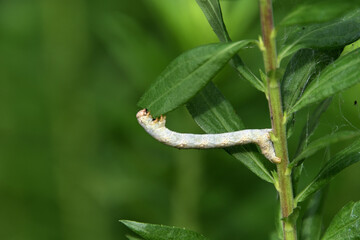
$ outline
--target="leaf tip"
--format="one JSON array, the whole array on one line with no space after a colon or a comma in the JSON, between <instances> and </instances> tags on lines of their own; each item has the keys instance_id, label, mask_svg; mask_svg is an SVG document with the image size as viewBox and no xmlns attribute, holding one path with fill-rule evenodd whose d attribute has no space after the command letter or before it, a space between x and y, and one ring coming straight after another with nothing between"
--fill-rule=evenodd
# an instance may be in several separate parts
<instances>
[{"instance_id":1,"label":"leaf tip","mask_svg":"<svg viewBox=\"0 0 360 240\"><path fill-rule=\"evenodd\" d=\"M134 221L128 220L119 220L119 222L120 222L126 226L131 229L135 229L134 228L139 226L141 224L139 223Z\"/></svg>"}]
</instances>

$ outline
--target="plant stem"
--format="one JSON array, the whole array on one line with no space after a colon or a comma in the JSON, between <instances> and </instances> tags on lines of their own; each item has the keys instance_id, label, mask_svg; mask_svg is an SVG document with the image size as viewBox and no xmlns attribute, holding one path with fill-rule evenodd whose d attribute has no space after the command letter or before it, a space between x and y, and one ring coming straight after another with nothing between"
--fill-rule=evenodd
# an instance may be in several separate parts
<instances>
[{"instance_id":1,"label":"plant stem","mask_svg":"<svg viewBox=\"0 0 360 240\"><path fill-rule=\"evenodd\" d=\"M288 155L286 132L286 127L283 114L281 96L280 79L277 73L277 58L275 33L273 21L273 17L272 4L271 0L259 0L260 6L260 12L262 31L262 38L264 46L263 53L264 62L267 79L267 95L273 132L273 141L277 156L281 158L281 163L277 165L278 183L277 189L279 193L280 199L281 210L283 221L283 232L284 240L296 240L297 237L295 221L291 220L288 218L292 213L294 209L294 203L291 176L291 171L287 171L289 162Z\"/></svg>"}]
</instances>

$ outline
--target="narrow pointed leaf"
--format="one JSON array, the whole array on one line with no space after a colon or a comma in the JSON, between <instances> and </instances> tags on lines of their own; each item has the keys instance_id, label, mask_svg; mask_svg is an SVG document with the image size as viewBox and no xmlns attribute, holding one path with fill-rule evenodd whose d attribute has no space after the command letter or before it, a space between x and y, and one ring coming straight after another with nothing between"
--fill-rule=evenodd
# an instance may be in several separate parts
<instances>
[{"instance_id":1,"label":"narrow pointed leaf","mask_svg":"<svg viewBox=\"0 0 360 240\"><path fill-rule=\"evenodd\" d=\"M332 144L336 143L356 137L360 135L360 131L340 131L326 136L325 136L310 143L308 145L291 163L289 166L290 168L297 165L300 162L304 159L309 157L314 154L321 149L322 149Z\"/></svg>"},{"instance_id":2,"label":"narrow pointed leaf","mask_svg":"<svg viewBox=\"0 0 360 240\"><path fill-rule=\"evenodd\" d=\"M304 49L298 51L292 58L288 64L282 81L282 90L284 110L291 108L298 99L303 92L306 86L310 81L311 75L312 77L315 72L317 62L314 56L315 52L310 49Z\"/></svg>"},{"instance_id":3,"label":"narrow pointed leaf","mask_svg":"<svg viewBox=\"0 0 360 240\"><path fill-rule=\"evenodd\" d=\"M305 24L318 23L328 21L338 17L350 10L354 9L355 6L360 4L355 1L350 2L348 1L330 1L326 0L328 1L324 1L318 2L306 3L297 7L292 11L281 21L281 25L286 26L294 25L299 24Z\"/></svg>"},{"instance_id":4,"label":"narrow pointed leaf","mask_svg":"<svg viewBox=\"0 0 360 240\"><path fill-rule=\"evenodd\" d=\"M171 62L168 66L160 75L147 91L141 98L138 104L140 107L148 109L154 117L164 114L184 104L206 85L234 55L237 52L242 48L249 45L252 41L242 41L231 43L222 43L206 45L195 48L184 53Z\"/></svg>"},{"instance_id":5,"label":"narrow pointed leaf","mask_svg":"<svg viewBox=\"0 0 360 240\"><path fill-rule=\"evenodd\" d=\"M235 131L244 129L244 125L230 103L225 98L211 81L207 86L194 97L187 105L188 110L198 125L207 133L218 133ZM240 161L253 172L262 179L268 182L272 183L272 176L264 165L261 160L263 157L258 152L254 146L237 146L224 149L230 154Z\"/></svg>"},{"instance_id":6,"label":"narrow pointed leaf","mask_svg":"<svg viewBox=\"0 0 360 240\"><path fill-rule=\"evenodd\" d=\"M345 149L336 154L331 160L327 162L317 175L305 189L296 196L295 201L297 202L301 202L308 198L312 194L320 189L333 179L336 175L347 167L359 161L360 161L360 139L359 139Z\"/></svg>"},{"instance_id":7,"label":"narrow pointed leaf","mask_svg":"<svg viewBox=\"0 0 360 240\"><path fill-rule=\"evenodd\" d=\"M357 40L357 41L350 44L345 47L342 52L340 56L343 56L359 48L360 48L360 40Z\"/></svg>"},{"instance_id":8,"label":"narrow pointed leaf","mask_svg":"<svg viewBox=\"0 0 360 240\"><path fill-rule=\"evenodd\" d=\"M313 194L310 198L306 207L304 216L303 216L301 228L301 240L319 240L323 229L323 216L324 204L327 194L328 186ZM325 157L326 162L330 160L331 157L330 152L328 147L327 149Z\"/></svg>"},{"instance_id":9,"label":"narrow pointed leaf","mask_svg":"<svg viewBox=\"0 0 360 240\"><path fill-rule=\"evenodd\" d=\"M238 74L241 78L246 80L250 82L254 87L260 91L264 92L265 91L265 87L263 82L253 74L249 68L242 62L241 58L237 55L236 54L230 62L230 64L234 67Z\"/></svg>"},{"instance_id":10,"label":"narrow pointed leaf","mask_svg":"<svg viewBox=\"0 0 360 240\"><path fill-rule=\"evenodd\" d=\"M323 240L356 240L360 239L360 202L350 202L343 207L335 216L331 222L322 239Z\"/></svg>"},{"instance_id":11,"label":"narrow pointed leaf","mask_svg":"<svg viewBox=\"0 0 360 240\"><path fill-rule=\"evenodd\" d=\"M220 5L219 0L196 0L197 4L199 5L207 19L213 30L221 42L227 42L231 41L228 33L225 26Z\"/></svg>"},{"instance_id":12,"label":"narrow pointed leaf","mask_svg":"<svg viewBox=\"0 0 360 240\"><path fill-rule=\"evenodd\" d=\"M217 133L230 132L240 130L245 128L243 123L239 116L236 113L232 105L223 95L213 82L209 82L205 88L201 91L192 99L187 103L187 108L192 116L196 122L204 131L208 132Z\"/></svg>"},{"instance_id":13,"label":"narrow pointed leaf","mask_svg":"<svg viewBox=\"0 0 360 240\"><path fill-rule=\"evenodd\" d=\"M281 44L282 46L279 56L279 60L280 60L302 48L323 49L331 49L343 47L355 41L360 38L360 10L355 10L339 19L324 23L301 26L295 26L290 29L287 29L285 41Z\"/></svg>"},{"instance_id":14,"label":"narrow pointed leaf","mask_svg":"<svg viewBox=\"0 0 360 240\"><path fill-rule=\"evenodd\" d=\"M302 226L301 231L301 239L304 240L319 240L321 236L322 228L322 219L323 205L325 197L325 192L327 191L320 191L313 195L313 196L310 200L306 210L306 212L303 218Z\"/></svg>"},{"instance_id":15,"label":"narrow pointed leaf","mask_svg":"<svg viewBox=\"0 0 360 240\"><path fill-rule=\"evenodd\" d=\"M213 30L221 42L230 42L232 41L227 31L223 18L220 4L218 0L196 0L197 4L199 5L207 19ZM258 79L251 71L251 70L247 68L239 56L236 54L230 62L231 65L235 68L238 73L240 77L250 82L254 87L260 91L264 92L264 86L263 82Z\"/></svg>"},{"instance_id":16,"label":"narrow pointed leaf","mask_svg":"<svg viewBox=\"0 0 360 240\"><path fill-rule=\"evenodd\" d=\"M333 62L333 64L328 65L320 74L318 78L311 83L307 88L302 96L295 104L293 108L288 111L290 112L295 112L306 106L324 99L331 96L352 86L360 82L360 66L359 68L360 60L360 49L357 49Z\"/></svg>"},{"instance_id":17,"label":"narrow pointed leaf","mask_svg":"<svg viewBox=\"0 0 360 240\"><path fill-rule=\"evenodd\" d=\"M125 220L121 220L122 223L137 234L146 240L208 240L203 235L196 233L192 231L181 228L153 224L143 223L132 221Z\"/></svg>"},{"instance_id":18,"label":"narrow pointed leaf","mask_svg":"<svg viewBox=\"0 0 360 240\"><path fill-rule=\"evenodd\" d=\"M293 106L302 94L307 86L313 79L325 66L329 64L336 59L339 55L341 51L321 51L309 49L302 49L297 52L292 58L288 64L282 81L282 87L283 103L285 111L292 108Z\"/></svg>"},{"instance_id":19,"label":"narrow pointed leaf","mask_svg":"<svg viewBox=\"0 0 360 240\"><path fill-rule=\"evenodd\" d=\"M304 165L303 163L298 166L294 168L293 169L292 174L293 190L294 194L298 193L299 181L301 176L304 169Z\"/></svg>"},{"instance_id":20,"label":"narrow pointed leaf","mask_svg":"<svg viewBox=\"0 0 360 240\"><path fill-rule=\"evenodd\" d=\"M332 99L333 98L328 98L319 104L315 110L309 115L306 124L303 128L299 139L299 143L295 154L295 158L301 153L308 144L308 142L310 138L315 131L318 126L320 119L322 115L328 108L331 103Z\"/></svg>"},{"instance_id":21,"label":"narrow pointed leaf","mask_svg":"<svg viewBox=\"0 0 360 240\"><path fill-rule=\"evenodd\" d=\"M313 111L311 115L308 116L308 120L306 124L302 130L299 140L298 146L295 155L294 159L295 158L301 153L308 144L309 139L312 135L316 129L319 123L320 118L325 111L326 111L332 100L332 98L328 98L318 105L318 107ZM301 164L295 168L293 172L293 182L294 192L297 192L298 185L300 177L302 173L303 168L303 164Z\"/></svg>"},{"instance_id":22,"label":"narrow pointed leaf","mask_svg":"<svg viewBox=\"0 0 360 240\"><path fill-rule=\"evenodd\" d=\"M128 235L126 236L128 240L144 240L133 236Z\"/></svg>"},{"instance_id":23,"label":"narrow pointed leaf","mask_svg":"<svg viewBox=\"0 0 360 240\"><path fill-rule=\"evenodd\" d=\"M271 240L283 240L283 221L280 204L278 204L276 209L275 220L275 231L273 233Z\"/></svg>"}]
</instances>

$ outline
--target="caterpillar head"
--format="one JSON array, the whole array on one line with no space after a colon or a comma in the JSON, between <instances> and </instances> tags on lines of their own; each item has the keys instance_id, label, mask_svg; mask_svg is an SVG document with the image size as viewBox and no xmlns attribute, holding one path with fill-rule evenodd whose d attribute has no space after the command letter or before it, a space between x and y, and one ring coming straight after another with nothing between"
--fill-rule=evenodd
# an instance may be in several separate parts
<instances>
[{"instance_id":1,"label":"caterpillar head","mask_svg":"<svg viewBox=\"0 0 360 240\"><path fill-rule=\"evenodd\" d=\"M154 119L150 114L150 112L146 109L142 109L136 114L139 124L145 128L153 128L153 129L157 128L164 127L166 122L166 117L162 116L159 118Z\"/></svg>"}]
</instances>

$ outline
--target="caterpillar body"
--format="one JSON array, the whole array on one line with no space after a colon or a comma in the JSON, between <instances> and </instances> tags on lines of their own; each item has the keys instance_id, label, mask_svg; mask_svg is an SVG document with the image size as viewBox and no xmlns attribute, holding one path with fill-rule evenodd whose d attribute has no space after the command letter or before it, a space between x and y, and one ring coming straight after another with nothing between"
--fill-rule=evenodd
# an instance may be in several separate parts
<instances>
[{"instance_id":1,"label":"caterpillar body","mask_svg":"<svg viewBox=\"0 0 360 240\"><path fill-rule=\"evenodd\" d=\"M276 156L273 144L270 138L271 129L249 129L232 132L215 134L198 134L180 133L169 130L165 127L166 119L163 117L154 120L150 114L146 109L143 109L138 112L136 116L140 125L153 137L164 144L178 148L184 148L188 149L195 148L199 149L210 148L223 148L252 143L258 144L262 153L268 160L274 163L280 163L281 159Z\"/></svg>"}]
</instances>

